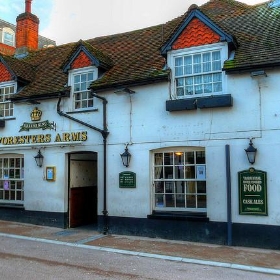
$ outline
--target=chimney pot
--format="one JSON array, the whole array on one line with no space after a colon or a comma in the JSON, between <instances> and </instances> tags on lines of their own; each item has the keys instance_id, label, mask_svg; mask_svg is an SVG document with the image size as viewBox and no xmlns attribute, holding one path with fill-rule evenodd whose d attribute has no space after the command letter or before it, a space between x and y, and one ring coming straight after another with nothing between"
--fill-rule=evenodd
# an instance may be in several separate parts
<instances>
[{"instance_id":1,"label":"chimney pot","mask_svg":"<svg viewBox=\"0 0 280 280\"><path fill-rule=\"evenodd\" d=\"M25 0L25 12L27 13L31 13L31 4L32 0Z\"/></svg>"}]
</instances>

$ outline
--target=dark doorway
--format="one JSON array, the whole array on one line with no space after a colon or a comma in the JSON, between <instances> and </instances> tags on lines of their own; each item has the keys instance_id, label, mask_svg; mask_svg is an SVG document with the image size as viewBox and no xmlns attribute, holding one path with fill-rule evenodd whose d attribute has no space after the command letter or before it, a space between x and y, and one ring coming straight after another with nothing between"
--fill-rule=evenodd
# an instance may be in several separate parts
<instances>
[{"instance_id":1,"label":"dark doorway","mask_svg":"<svg viewBox=\"0 0 280 280\"><path fill-rule=\"evenodd\" d=\"M69 155L69 203L68 201L69 209L69 227L76 227L85 225L90 224L97 223L97 203L98 205L97 196L98 189L97 186L97 153L92 152L84 153L73 153Z\"/></svg>"}]
</instances>

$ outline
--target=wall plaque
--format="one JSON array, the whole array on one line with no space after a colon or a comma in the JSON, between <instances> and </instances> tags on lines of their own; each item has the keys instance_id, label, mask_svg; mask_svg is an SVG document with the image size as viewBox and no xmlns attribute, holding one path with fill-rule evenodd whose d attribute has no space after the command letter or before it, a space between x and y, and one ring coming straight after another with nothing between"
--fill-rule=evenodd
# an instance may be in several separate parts
<instances>
[{"instance_id":1,"label":"wall plaque","mask_svg":"<svg viewBox=\"0 0 280 280\"><path fill-rule=\"evenodd\" d=\"M136 188L136 173L128 171L127 172L123 172L119 173L119 187L122 188Z\"/></svg>"},{"instance_id":2,"label":"wall plaque","mask_svg":"<svg viewBox=\"0 0 280 280\"><path fill-rule=\"evenodd\" d=\"M250 168L251 169L238 172L239 190L239 214L244 215L261 215L268 216L267 205L267 173L263 171L257 170Z\"/></svg>"}]
</instances>

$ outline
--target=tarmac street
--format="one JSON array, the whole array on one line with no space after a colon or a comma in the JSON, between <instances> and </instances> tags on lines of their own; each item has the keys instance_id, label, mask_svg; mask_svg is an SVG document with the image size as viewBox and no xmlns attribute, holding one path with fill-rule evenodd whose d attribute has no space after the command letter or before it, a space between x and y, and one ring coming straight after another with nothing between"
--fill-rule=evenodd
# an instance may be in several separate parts
<instances>
[{"instance_id":1,"label":"tarmac street","mask_svg":"<svg viewBox=\"0 0 280 280\"><path fill-rule=\"evenodd\" d=\"M29 268L28 271L33 272L33 277L25 270L26 279L73 279L78 277L82 279L195 279L240 279L280 279L280 252L275 250L267 250L251 248L230 247L226 246L157 239L128 236L109 235L105 236L96 231L91 227L68 229L55 228L3 221L0 221L1 262L0 266L1 274L8 277L0 279L17 279L25 267ZM177 278L171 277L172 272Z\"/></svg>"}]
</instances>

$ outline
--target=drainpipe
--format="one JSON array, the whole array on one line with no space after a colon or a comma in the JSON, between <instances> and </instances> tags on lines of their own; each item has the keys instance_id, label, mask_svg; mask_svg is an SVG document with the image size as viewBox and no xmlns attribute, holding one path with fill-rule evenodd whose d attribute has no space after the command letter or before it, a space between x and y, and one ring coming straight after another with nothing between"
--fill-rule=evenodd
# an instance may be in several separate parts
<instances>
[{"instance_id":1,"label":"drainpipe","mask_svg":"<svg viewBox=\"0 0 280 280\"><path fill-rule=\"evenodd\" d=\"M230 146L228 145L225 146L226 160L226 173L227 191L227 245L230 246L232 245L232 210L231 191L231 182L230 163Z\"/></svg>"},{"instance_id":2,"label":"drainpipe","mask_svg":"<svg viewBox=\"0 0 280 280\"><path fill-rule=\"evenodd\" d=\"M92 96L102 100L103 104L103 129L100 129L87 123L68 115L60 110L61 96L59 97L57 105L57 113L61 116L65 117L73 121L74 121L101 133L103 138L103 153L104 157L103 162L104 186L104 191L103 212L102 210L103 215L103 219L104 225L103 234L107 234L108 232L108 221L107 200L107 149L107 138L109 134L107 127L107 121L106 117L107 113L107 109L106 104L108 103L106 99L105 98L91 92Z\"/></svg>"}]
</instances>

